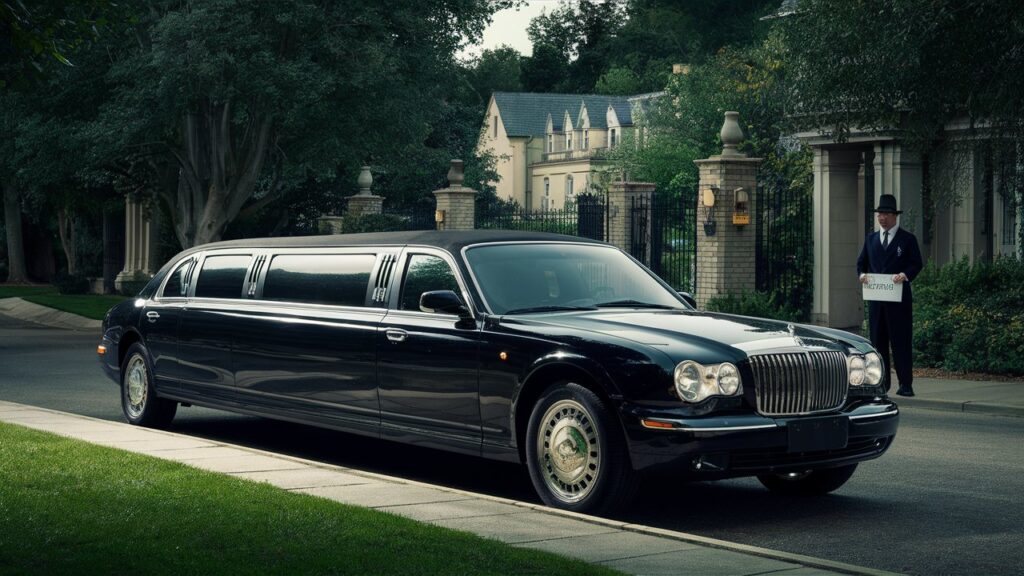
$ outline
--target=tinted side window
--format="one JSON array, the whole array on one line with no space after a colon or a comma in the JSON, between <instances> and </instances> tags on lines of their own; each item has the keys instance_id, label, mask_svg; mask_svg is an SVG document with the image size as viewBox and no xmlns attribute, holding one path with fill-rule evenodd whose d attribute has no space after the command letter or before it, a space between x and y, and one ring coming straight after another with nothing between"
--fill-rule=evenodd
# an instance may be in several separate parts
<instances>
[{"instance_id":1,"label":"tinted side window","mask_svg":"<svg viewBox=\"0 0 1024 576\"><path fill-rule=\"evenodd\" d=\"M424 292L442 290L450 290L459 295L460 291L455 275L448 263L442 258L436 256L419 254L410 256L404 280L400 304L400 310L411 310L420 311L419 304L420 297Z\"/></svg>"},{"instance_id":2,"label":"tinted side window","mask_svg":"<svg viewBox=\"0 0 1024 576\"><path fill-rule=\"evenodd\" d=\"M170 274L168 280L163 289L160 295L161 298L175 298L186 297L188 288L187 275L194 259L188 258L176 267Z\"/></svg>"},{"instance_id":3,"label":"tinted side window","mask_svg":"<svg viewBox=\"0 0 1024 576\"><path fill-rule=\"evenodd\" d=\"M241 298L241 294L246 272L251 259L251 255L222 255L220 256L209 256L204 261L196 283L195 296L199 298Z\"/></svg>"},{"instance_id":4,"label":"tinted side window","mask_svg":"<svg viewBox=\"0 0 1024 576\"><path fill-rule=\"evenodd\" d=\"M278 255L273 258L267 272L263 290L263 299L309 303L354 306L364 306L370 277L376 260L376 255L354 254L322 254L318 255Z\"/></svg>"}]
</instances>

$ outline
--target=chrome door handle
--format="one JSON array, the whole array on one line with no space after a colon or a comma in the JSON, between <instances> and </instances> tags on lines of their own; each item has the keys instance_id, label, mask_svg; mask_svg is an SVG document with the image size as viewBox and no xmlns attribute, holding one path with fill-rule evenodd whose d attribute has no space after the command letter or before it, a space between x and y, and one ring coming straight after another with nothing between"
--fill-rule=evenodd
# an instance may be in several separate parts
<instances>
[{"instance_id":1,"label":"chrome door handle","mask_svg":"<svg viewBox=\"0 0 1024 576\"><path fill-rule=\"evenodd\" d=\"M155 323L157 319L161 318L160 317L159 313L155 311L150 311L146 313L146 316L150 323Z\"/></svg>"},{"instance_id":2,"label":"chrome door handle","mask_svg":"<svg viewBox=\"0 0 1024 576\"><path fill-rule=\"evenodd\" d=\"M402 330L394 329L390 329L386 331L386 335L388 340L394 343L399 343L404 341L408 335L406 331Z\"/></svg>"}]
</instances>

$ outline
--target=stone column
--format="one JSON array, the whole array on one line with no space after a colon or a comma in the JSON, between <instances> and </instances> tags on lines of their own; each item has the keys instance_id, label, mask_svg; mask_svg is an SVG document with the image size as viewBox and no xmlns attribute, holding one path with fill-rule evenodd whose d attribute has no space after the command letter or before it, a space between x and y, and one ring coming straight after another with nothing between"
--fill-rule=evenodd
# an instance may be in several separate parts
<instances>
[{"instance_id":1,"label":"stone column","mask_svg":"<svg viewBox=\"0 0 1024 576\"><path fill-rule=\"evenodd\" d=\"M723 144L722 154L707 159L695 161L701 173L697 201L697 254L695 296L698 306L703 308L712 297L725 294L737 295L754 291L756 287L756 242L755 225L733 225L737 190L742 189L747 193L749 207L754 205L757 182L757 171L761 158L749 158L735 149L744 137L737 121L738 112L725 112L725 120L720 134Z\"/></svg>"},{"instance_id":2,"label":"stone column","mask_svg":"<svg viewBox=\"0 0 1024 576\"><path fill-rule=\"evenodd\" d=\"M115 287L120 291L126 282L137 282L151 277L154 271L152 260L156 228L142 203L136 199L130 197L126 198L125 218L125 261L124 268L117 276L115 280Z\"/></svg>"},{"instance_id":3,"label":"stone column","mask_svg":"<svg viewBox=\"0 0 1024 576\"><path fill-rule=\"evenodd\" d=\"M464 176L464 164L462 160L455 159L451 161L451 166L447 176L449 183L449 187L433 191L437 204L435 216L438 230L471 230L475 228L475 200L477 191L463 186Z\"/></svg>"},{"instance_id":4,"label":"stone column","mask_svg":"<svg viewBox=\"0 0 1024 576\"><path fill-rule=\"evenodd\" d=\"M651 201L655 188L654 183L638 182L626 182L620 181L611 183L607 197L608 207L607 242L627 252L631 252L634 242L633 234L634 230L632 208L634 204L634 199L641 199L641 204L647 207L647 239L642 239L649 252L651 229ZM649 259L649 254L632 254L637 258L645 261Z\"/></svg>"}]
</instances>

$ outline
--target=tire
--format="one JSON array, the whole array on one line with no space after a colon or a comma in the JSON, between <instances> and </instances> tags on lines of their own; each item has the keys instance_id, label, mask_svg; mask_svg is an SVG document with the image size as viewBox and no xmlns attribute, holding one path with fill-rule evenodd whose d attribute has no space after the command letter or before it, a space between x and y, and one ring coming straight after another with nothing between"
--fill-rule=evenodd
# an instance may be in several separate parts
<instances>
[{"instance_id":1,"label":"tire","mask_svg":"<svg viewBox=\"0 0 1024 576\"><path fill-rule=\"evenodd\" d=\"M780 474L758 475L758 479L765 487L774 492L790 495L813 496L826 494L834 491L843 485L850 479L857 468L857 463L846 466Z\"/></svg>"},{"instance_id":2,"label":"tire","mask_svg":"<svg viewBox=\"0 0 1024 576\"><path fill-rule=\"evenodd\" d=\"M158 397L153 384L153 372L147 349L140 343L135 343L129 348L121 367L121 403L123 412L129 424L155 428L166 428L176 415L177 402Z\"/></svg>"},{"instance_id":3,"label":"tire","mask_svg":"<svg viewBox=\"0 0 1024 576\"><path fill-rule=\"evenodd\" d=\"M526 432L526 452L528 469L535 489L545 504L552 507L579 512L607 512L623 507L635 497L639 484L639 475L633 470L623 434L613 413L595 393L579 384L563 382L549 387L533 407Z\"/></svg>"}]
</instances>

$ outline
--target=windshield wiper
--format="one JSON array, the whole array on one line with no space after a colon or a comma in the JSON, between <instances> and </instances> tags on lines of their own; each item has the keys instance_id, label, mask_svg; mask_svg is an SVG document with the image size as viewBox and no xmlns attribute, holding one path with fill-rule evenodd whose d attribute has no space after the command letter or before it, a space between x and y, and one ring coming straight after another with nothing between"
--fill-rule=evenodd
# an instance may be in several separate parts
<instances>
[{"instance_id":1,"label":"windshield wiper","mask_svg":"<svg viewBox=\"0 0 1024 576\"><path fill-rule=\"evenodd\" d=\"M610 301L596 304L597 308L614 307L646 308L657 309L679 309L679 307L669 305L650 303L629 299L622 300Z\"/></svg>"},{"instance_id":2,"label":"windshield wiper","mask_svg":"<svg viewBox=\"0 0 1024 576\"><path fill-rule=\"evenodd\" d=\"M590 311L598 309L593 306L582 306L544 305L546 306L541 306L521 308L510 310L505 312L506 315L511 314L521 314L560 311Z\"/></svg>"}]
</instances>

